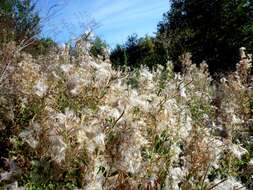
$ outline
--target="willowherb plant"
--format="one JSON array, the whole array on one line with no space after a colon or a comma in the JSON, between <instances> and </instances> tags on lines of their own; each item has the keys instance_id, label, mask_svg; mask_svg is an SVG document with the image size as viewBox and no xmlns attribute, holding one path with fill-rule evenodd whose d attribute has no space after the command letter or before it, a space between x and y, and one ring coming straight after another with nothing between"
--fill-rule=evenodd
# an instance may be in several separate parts
<instances>
[{"instance_id":1,"label":"willowherb plant","mask_svg":"<svg viewBox=\"0 0 253 190\"><path fill-rule=\"evenodd\" d=\"M143 68L136 72L114 70L109 62L93 58L87 54L74 57L66 52L66 47L62 53L54 54L35 59L26 54L21 54L17 64L13 64L8 67L0 92L0 129L1 135L0 186L6 188L11 185L33 189L168 189L176 190L197 189L250 189L252 180L253 145L252 134L252 84L249 72L252 60L250 58L244 59L239 63L236 72L223 79L221 83L216 83L208 73L207 65L203 63L201 67L192 64L188 54L184 56L184 73L173 73L172 64L168 63L166 68L159 67L153 71Z\"/></svg>"}]
</instances>

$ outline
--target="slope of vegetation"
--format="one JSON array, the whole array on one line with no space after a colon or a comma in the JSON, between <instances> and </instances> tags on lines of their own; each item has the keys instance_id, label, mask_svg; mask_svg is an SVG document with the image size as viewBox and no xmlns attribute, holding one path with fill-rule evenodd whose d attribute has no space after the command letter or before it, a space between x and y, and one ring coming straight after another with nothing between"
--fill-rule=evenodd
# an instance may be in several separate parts
<instances>
[{"instance_id":1,"label":"slope of vegetation","mask_svg":"<svg viewBox=\"0 0 253 190\"><path fill-rule=\"evenodd\" d=\"M206 189L252 189L253 162L252 93L251 59L244 57L237 66L237 71L222 79L220 83L214 82L208 73L207 65L202 65L199 69L191 62L189 54L184 55L182 61L185 66L185 74L174 74L171 62L165 67L160 66L152 72L145 68L130 72L113 70L109 61L104 61L80 54L73 58L64 49L61 53L53 54L35 59L24 53L15 56L16 63L9 66L1 82L0 99L0 129L1 133L0 146L1 155L0 170L0 185L5 188L19 186L28 189L171 189Z\"/></svg>"},{"instance_id":2,"label":"slope of vegetation","mask_svg":"<svg viewBox=\"0 0 253 190\"><path fill-rule=\"evenodd\" d=\"M252 55L246 52L246 48L239 48L245 44L248 51L252 53L252 2L247 0L229 1L201 1L188 0L172 1L172 8L164 17L164 21L159 24L157 36L140 38L134 35L130 36L125 44L117 46L109 56L106 43L101 38L90 39L86 33L79 38L74 47L67 45L61 48L51 39L39 37L40 31L40 19L35 9L35 5L29 0L5 0L0 3L0 189L52 190L57 189L117 190L154 189L177 190L253 190L253 96ZM219 76L214 78L211 74L222 71ZM207 18L211 18L210 23L206 22ZM223 23L217 22L220 18ZM234 71L229 70L234 67Z\"/></svg>"}]
</instances>

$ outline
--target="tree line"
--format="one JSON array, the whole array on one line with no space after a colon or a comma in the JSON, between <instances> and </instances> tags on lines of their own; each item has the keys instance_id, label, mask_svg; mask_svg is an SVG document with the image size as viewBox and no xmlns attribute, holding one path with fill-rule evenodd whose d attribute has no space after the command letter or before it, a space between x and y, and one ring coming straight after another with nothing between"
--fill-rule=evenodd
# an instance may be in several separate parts
<instances>
[{"instance_id":1,"label":"tree line","mask_svg":"<svg viewBox=\"0 0 253 190\"><path fill-rule=\"evenodd\" d=\"M163 65L168 60L172 60L178 70L180 70L181 61L180 56L187 52L191 52L193 63L200 64L204 61L208 64L211 73L229 71L234 69L240 58L239 51L239 47L245 47L251 54L253 50L253 1L249 0L170 0L171 6L169 11L163 15L163 20L158 24L155 38L148 37L139 39L129 37L125 45L118 46L112 51L111 60L114 65L126 65L130 67L137 67L141 64L147 65L153 67L158 63ZM142 45L143 40L147 45L144 49ZM154 47L160 51L153 51Z\"/></svg>"},{"instance_id":2,"label":"tree line","mask_svg":"<svg viewBox=\"0 0 253 190\"><path fill-rule=\"evenodd\" d=\"M161 44L157 42L155 38L147 36L140 38L135 34L131 35L131 37L130 35L124 45L117 45L115 49L111 52L110 57L110 59L114 67L122 67L120 68L128 67L133 69L134 68L140 68L141 64L151 69L158 65L158 64L165 65L167 61L167 54L165 50L161 45Z\"/></svg>"}]
</instances>

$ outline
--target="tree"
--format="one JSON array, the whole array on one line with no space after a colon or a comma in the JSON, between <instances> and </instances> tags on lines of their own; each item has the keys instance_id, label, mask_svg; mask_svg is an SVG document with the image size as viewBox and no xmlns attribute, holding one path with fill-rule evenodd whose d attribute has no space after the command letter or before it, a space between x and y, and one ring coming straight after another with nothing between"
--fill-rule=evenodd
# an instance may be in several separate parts
<instances>
[{"instance_id":1,"label":"tree","mask_svg":"<svg viewBox=\"0 0 253 190\"><path fill-rule=\"evenodd\" d=\"M126 66L132 68L138 68L142 65L149 67L150 69L155 68L158 64L162 65L166 65L167 59L167 54L165 50L161 44L156 41L156 39L148 36L142 37L144 38L138 38L137 34L132 34L134 35L129 36L127 40L124 45L117 45L115 49L111 52L110 59L114 66Z\"/></svg>"},{"instance_id":2,"label":"tree","mask_svg":"<svg viewBox=\"0 0 253 190\"><path fill-rule=\"evenodd\" d=\"M106 53L107 49L107 45L101 38L97 37L96 37L94 41L90 44L92 45L90 49L90 53L95 57L102 56L104 58L106 57L107 51Z\"/></svg>"},{"instance_id":3,"label":"tree","mask_svg":"<svg viewBox=\"0 0 253 190\"><path fill-rule=\"evenodd\" d=\"M128 62L126 50L123 46L119 45L117 45L113 50L110 55L110 59L112 63L113 66L117 68L117 67L124 66L124 65L127 66L128 64Z\"/></svg>"},{"instance_id":4,"label":"tree","mask_svg":"<svg viewBox=\"0 0 253 190\"><path fill-rule=\"evenodd\" d=\"M40 25L41 20L37 11L36 10L36 5L35 1L31 0L1 0L0 5L0 46L11 41L15 41L16 44L21 46L27 52L35 56L48 54L52 49L57 47L57 45L52 39L48 38L40 38L39 35L41 31L41 23Z\"/></svg>"},{"instance_id":5,"label":"tree","mask_svg":"<svg viewBox=\"0 0 253 190\"><path fill-rule=\"evenodd\" d=\"M35 3L30 0L1 0L0 5L0 43L11 41L15 41L18 43L25 40L29 40L29 39L34 37L39 34L41 29L40 22L40 18L38 14L35 9Z\"/></svg>"},{"instance_id":6,"label":"tree","mask_svg":"<svg viewBox=\"0 0 253 190\"><path fill-rule=\"evenodd\" d=\"M194 62L200 64L203 60L207 61L211 72L222 71L233 69L239 60L239 48L245 46L248 50L252 52L253 38L253 2L250 0L200 0L172 0L171 10L165 14L163 21L159 23L158 28L157 37L164 45L168 52L169 57L175 62L179 64L179 56L188 51L192 53L192 58Z\"/></svg>"},{"instance_id":7,"label":"tree","mask_svg":"<svg viewBox=\"0 0 253 190\"><path fill-rule=\"evenodd\" d=\"M58 47L56 42L55 42L50 38L42 38L38 39L35 39L32 44L25 49L25 51L29 53L34 56L45 55L49 54L52 51L57 49L57 47Z\"/></svg>"},{"instance_id":8,"label":"tree","mask_svg":"<svg viewBox=\"0 0 253 190\"><path fill-rule=\"evenodd\" d=\"M137 34L133 34L129 36L128 37L128 38L124 45L127 57L127 62L128 66L132 68L141 66L139 64L139 60L142 55L141 54L140 50L138 46L138 38Z\"/></svg>"}]
</instances>

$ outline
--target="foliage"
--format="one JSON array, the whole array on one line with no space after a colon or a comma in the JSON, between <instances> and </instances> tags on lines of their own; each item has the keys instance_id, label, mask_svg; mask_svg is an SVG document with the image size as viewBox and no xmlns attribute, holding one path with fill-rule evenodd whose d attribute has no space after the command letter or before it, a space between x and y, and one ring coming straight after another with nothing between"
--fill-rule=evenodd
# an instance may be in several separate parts
<instances>
[{"instance_id":1,"label":"foliage","mask_svg":"<svg viewBox=\"0 0 253 190\"><path fill-rule=\"evenodd\" d=\"M35 39L31 45L26 48L25 47L25 51L33 55L34 56L42 55L46 55L55 50L56 48L57 50L58 45L50 38L41 38L39 39Z\"/></svg>"},{"instance_id":2,"label":"foliage","mask_svg":"<svg viewBox=\"0 0 253 190\"><path fill-rule=\"evenodd\" d=\"M29 0L3 0L0 4L0 26L1 24L0 33L1 34L0 43L2 43L12 41L16 41L17 43L21 43L22 41L27 40L36 36L40 33L41 28L40 23L40 18L38 14L35 9L36 4L33 1Z\"/></svg>"},{"instance_id":3,"label":"foliage","mask_svg":"<svg viewBox=\"0 0 253 190\"><path fill-rule=\"evenodd\" d=\"M138 38L136 34L132 34L134 35L129 36L127 40L124 45L117 45L115 49L111 52L110 58L112 62L112 64L116 67L120 66L121 67L139 68L142 66L140 65L145 66L149 68L155 68L158 64L162 65L166 65L167 60L166 53L166 52L161 45L157 42L156 42L154 38L147 36L146 36L142 38Z\"/></svg>"},{"instance_id":4,"label":"foliage","mask_svg":"<svg viewBox=\"0 0 253 190\"><path fill-rule=\"evenodd\" d=\"M57 45L52 39L48 38L42 38L38 35L41 33L41 19L36 9L36 2L32 0L4 0L0 2L0 46L3 50L7 44L14 41L17 47L17 48L21 48L34 56L43 55L48 54L52 49L57 47Z\"/></svg>"},{"instance_id":5,"label":"foliage","mask_svg":"<svg viewBox=\"0 0 253 190\"><path fill-rule=\"evenodd\" d=\"M253 5L252 1L246 0L229 1L229 0L214 1L202 0L204 1L190 0L171 0L171 9L164 15L164 19L159 23L158 28L157 37L164 45L168 52L170 58L173 62L180 63L179 56L189 51L192 55L193 62L199 64L204 60L208 63L211 72L233 70L240 58L238 49L243 46L252 52L253 36Z\"/></svg>"},{"instance_id":6,"label":"foliage","mask_svg":"<svg viewBox=\"0 0 253 190\"><path fill-rule=\"evenodd\" d=\"M250 74L252 59L248 57L241 60L237 66L237 71L232 73L220 81L215 83L209 73L207 65L203 63L199 68L191 62L189 54L182 56L184 73L173 73L173 65L169 62L166 67L160 65L152 71L143 66L132 71L113 69L109 61L103 61L101 57L94 58L88 53L71 55L63 48L57 55L54 51L48 55L33 57L23 52L15 58L16 63L7 68L5 75L0 85L0 188L6 189L10 188L41 189L166 189L178 190L199 189L203 190L220 189L224 190L237 189L252 189L253 159L253 148L252 133L249 129L252 124L252 110L253 80ZM128 43L129 47L137 46L134 38ZM153 47L149 41L145 41L143 47ZM141 44L138 39L137 44Z\"/></svg>"},{"instance_id":7,"label":"foliage","mask_svg":"<svg viewBox=\"0 0 253 190\"><path fill-rule=\"evenodd\" d=\"M97 37L96 37L94 41L91 44L90 53L95 57L102 56L104 59L106 55L106 51L107 45L104 41L103 42L101 38Z\"/></svg>"}]
</instances>

